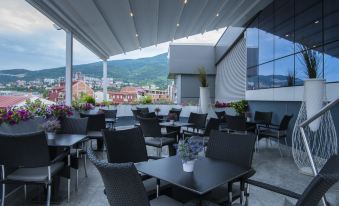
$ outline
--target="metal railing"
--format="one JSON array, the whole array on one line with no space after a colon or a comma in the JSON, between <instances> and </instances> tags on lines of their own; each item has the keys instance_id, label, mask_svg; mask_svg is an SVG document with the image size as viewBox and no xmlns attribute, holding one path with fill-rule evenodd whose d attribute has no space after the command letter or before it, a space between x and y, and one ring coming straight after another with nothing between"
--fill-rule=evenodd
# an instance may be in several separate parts
<instances>
[{"instance_id":1,"label":"metal railing","mask_svg":"<svg viewBox=\"0 0 339 206\"><path fill-rule=\"evenodd\" d=\"M309 159L314 176L316 176L318 173L317 169L315 165L314 161L306 135L304 128L311 123L323 115L334 107L339 103L339 98L337 98L326 105L317 113L300 124L299 126L303 140L304 145L306 149L307 154ZM324 196L322 199L322 201L325 206L327 205L326 201L326 197Z\"/></svg>"}]
</instances>

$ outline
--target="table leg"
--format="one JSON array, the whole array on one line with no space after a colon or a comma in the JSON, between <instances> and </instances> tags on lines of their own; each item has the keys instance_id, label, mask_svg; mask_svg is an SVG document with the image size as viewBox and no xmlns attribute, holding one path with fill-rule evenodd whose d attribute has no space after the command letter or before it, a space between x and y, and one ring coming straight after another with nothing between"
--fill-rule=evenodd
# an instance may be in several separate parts
<instances>
[{"instance_id":1,"label":"table leg","mask_svg":"<svg viewBox=\"0 0 339 206\"><path fill-rule=\"evenodd\" d=\"M71 183L70 174L67 181L67 202L70 202L70 189ZM71 161L70 148L67 156L67 160L68 166L67 164L69 171L71 168Z\"/></svg>"},{"instance_id":2,"label":"table leg","mask_svg":"<svg viewBox=\"0 0 339 206\"><path fill-rule=\"evenodd\" d=\"M233 197L232 190L232 183L228 183L228 196L229 204L227 205L232 206Z\"/></svg>"},{"instance_id":3,"label":"table leg","mask_svg":"<svg viewBox=\"0 0 339 206\"><path fill-rule=\"evenodd\" d=\"M156 179L156 196L159 197L159 194L160 190L159 192L160 188L160 179Z\"/></svg>"}]
</instances>

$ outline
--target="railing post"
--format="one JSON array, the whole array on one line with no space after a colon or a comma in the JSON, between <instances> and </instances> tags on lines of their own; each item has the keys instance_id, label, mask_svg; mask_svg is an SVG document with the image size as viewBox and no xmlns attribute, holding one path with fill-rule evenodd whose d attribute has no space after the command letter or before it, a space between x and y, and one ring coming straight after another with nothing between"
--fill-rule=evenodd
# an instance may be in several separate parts
<instances>
[{"instance_id":1,"label":"railing post","mask_svg":"<svg viewBox=\"0 0 339 206\"><path fill-rule=\"evenodd\" d=\"M66 33L66 62L65 81L65 101L66 105L71 106L72 102L72 76L73 58L73 36L72 32L68 31Z\"/></svg>"}]
</instances>

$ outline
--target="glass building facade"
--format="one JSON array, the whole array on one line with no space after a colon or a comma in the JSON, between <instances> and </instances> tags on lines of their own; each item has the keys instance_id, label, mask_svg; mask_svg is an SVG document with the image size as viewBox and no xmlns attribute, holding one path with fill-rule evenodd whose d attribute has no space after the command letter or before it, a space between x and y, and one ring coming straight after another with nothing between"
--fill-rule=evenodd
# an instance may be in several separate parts
<instances>
[{"instance_id":1,"label":"glass building facade","mask_svg":"<svg viewBox=\"0 0 339 206\"><path fill-rule=\"evenodd\" d=\"M302 51L311 50L315 52L318 63L318 77L326 79L326 82L339 82L339 0L275 0L252 19L246 27L245 34L247 50L247 89L250 90L280 87L303 85L303 80L307 78L306 67L302 55Z\"/></svg>"}]
</instances>

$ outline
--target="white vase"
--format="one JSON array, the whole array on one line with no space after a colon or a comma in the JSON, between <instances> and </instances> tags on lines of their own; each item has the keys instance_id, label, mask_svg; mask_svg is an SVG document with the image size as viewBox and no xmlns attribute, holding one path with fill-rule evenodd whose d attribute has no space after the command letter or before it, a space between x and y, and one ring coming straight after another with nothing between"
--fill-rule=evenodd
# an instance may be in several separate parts
<instances>
[{"instance_id":1,"label":"white vase","mask_svg":"<svg viewBox=\"0 0 339 206\"><path fill-rule=\"evenodd\" d=\"M54 139L55 137L55 132L46 132L46 134L49 140L50 139Z\"/></svg>"},{"instance_id":2,"label":"white vase","mask_svg":"<svg viewBox=\"0 0 339 206\"><path fill-rule=\"evenodd\" d=\"M194 168L194 165L196 160L192 160L188 161L183 161L183 171L186 172L193 172Z\"/></svg>"},{"instance_id":3,"label":"white vase","mask_svg":"<svg viewBox=\"0 0 339 206\"><path fill-rule=\"evenodd\" d=\"M304 99L306 106L307 119L308 119L318 112L320 111L320 110L323 106L325 90L325 80L321 79L308 79L304 81ZM321 118L318 118L308 125L313 132L318 130L320 123Z\"/></svg>"},{"instance_id":4,"label":"white vase","mask_svg":"<svg viewBox=\"0 0 339 206\"><path fill-rule=\"evenodd\" d=\"M209 87L200 87L200 109L201 113L208 113L208 109L210 104L210 91Z\"/></svg>"}]
</instances>

